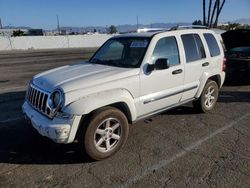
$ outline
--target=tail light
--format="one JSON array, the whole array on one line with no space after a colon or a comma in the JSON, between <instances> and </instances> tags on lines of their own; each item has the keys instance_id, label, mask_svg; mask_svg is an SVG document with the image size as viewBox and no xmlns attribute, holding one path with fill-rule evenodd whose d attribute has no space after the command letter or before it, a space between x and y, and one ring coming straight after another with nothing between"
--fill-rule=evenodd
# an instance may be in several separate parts
<instances>
[{"instance_id":1,"label":"tail light","mask_svg":"<svg viewBox=\"0 0 250 188\"><path fill-rule=\"evenodd\" d=\"M223 60L222 71L224 71L225 73L226 67L227 58L225 56Z\"/></svg>"}]
</instances>

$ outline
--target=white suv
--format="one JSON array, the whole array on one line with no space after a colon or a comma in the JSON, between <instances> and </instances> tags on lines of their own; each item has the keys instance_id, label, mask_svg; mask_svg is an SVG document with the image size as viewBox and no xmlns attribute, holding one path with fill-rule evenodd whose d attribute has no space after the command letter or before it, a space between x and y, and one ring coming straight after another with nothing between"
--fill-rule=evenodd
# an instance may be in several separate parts
<instances>
[{"instance_id":1,"label":"white suv","mask_svg":"<svg viewBox=\"0 0 250 188\"><path fill-rule=\"evenodd\" d=\"M198 110L205 112L211 111L215 106L218 96L219 89L222 85L225 77L223 60L224 54L220 39L213 31L206 29L181 29L183 30L161 31L150 33L138 33L116 36L110 39L86 62L62 67L44 72L35 76L30 83L23 106L23 111L28 119L41 135L46 136L58 143L70 143L77 140L82 151L93 159L100 160L109 157L118 151L124 144L128 136L129 124L155 114L191 101Z\"/></svg>"}]
</instances>

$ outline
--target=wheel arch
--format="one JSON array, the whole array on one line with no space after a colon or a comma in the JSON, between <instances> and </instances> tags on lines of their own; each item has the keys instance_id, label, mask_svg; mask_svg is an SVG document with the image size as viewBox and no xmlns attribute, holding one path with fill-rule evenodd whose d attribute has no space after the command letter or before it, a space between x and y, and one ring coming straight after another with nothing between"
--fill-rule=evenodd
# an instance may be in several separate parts
<instances>
[{"instance_id":1,"label":"wheel arch","mask_svg":"<svg viewBox=\"0 0 250 188\"><path fill-rule=\"evenodd\" d=\"M222 82L221 75L219 74L212 75L208 74L204 74L202 77L202 79L201 79L199 88L195 96L195 98L199 98L200 97L203 90L205 86L208 81L208 80L212 80L216 82L218 86L219 89L221 87L223 83Z\"/></svg>"},{"instance_id":2,"label":"wheel arch","mask_svg":"<svg viewBox=\"0 0 250 188\"><path fill-rule=\"evenodd\" d=\"M124 113L130 123L136 119L136 109L134 101L135 101L131 94L126 90L122 89L119 89L115 90L98 93L93 94L80 99L70 104L62 110L65 112L69 114L80 115L85 116L101 108L109 106L114 107L118 109Z\"/></svg>"}]
</instances>

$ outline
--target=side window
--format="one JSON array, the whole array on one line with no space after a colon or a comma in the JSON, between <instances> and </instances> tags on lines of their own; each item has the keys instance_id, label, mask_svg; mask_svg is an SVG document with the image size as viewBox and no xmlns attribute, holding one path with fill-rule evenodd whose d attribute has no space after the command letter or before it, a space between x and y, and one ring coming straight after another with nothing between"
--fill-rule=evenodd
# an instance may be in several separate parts
<instances>
[{"instance_id":1,"label":"side window","mask_svg":"<svg viewBox=\"0 0 250 188\"><path fill-rule=\"evenodd\" d=\"M152 60L155 61L160 58L167 58L169 61L170 66L174 66L180 64L179 53L176 39L174 38L176 37L167 37L159 40L156 45L152 56Z\"/></svg>"},{"instance_id":2,"label":"side window","mask_svg":"<svg viewBox=\"0 0 250 188\"><path fill-rule=\"evenodd\" d=\"M206 58L205 50L202 42L199 36L200 35L194 34L195 42L196 40L197 49L199 54L199 58L202 59L202 58Z\"/></svg>"},{"instance_id":3,"label":"side window","mask_svg":"<svg viewBox=\"0 0 250 188\"><path fill-rule=\"evenodd\" d=\"M189 62L190 62L205 58L205 52L204 47L200 38L198 34L186 34L181 36L185 51L186 61Z\"/></svg>"},{"instance_id":4,"label":"side window","mask_svg":"<svg viewBox=\"0 0 250 188\"><path fill-rule=\"evenodd\" d=\"M220 50L217 42L215 38L212 34L208 33L206 33L205 32L204 37L207 43L210 53L211 57L217 56L220 55Z\"/></svg>"}]
</instances>

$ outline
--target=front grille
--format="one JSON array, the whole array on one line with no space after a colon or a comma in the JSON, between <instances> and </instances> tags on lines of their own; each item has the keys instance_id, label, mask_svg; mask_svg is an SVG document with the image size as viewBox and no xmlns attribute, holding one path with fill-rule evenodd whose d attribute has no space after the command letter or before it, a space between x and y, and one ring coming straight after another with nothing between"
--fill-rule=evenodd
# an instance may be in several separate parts
<instances>
[{"instance_id":1,"label":"front grille","mask_svg":"<svg viewBox=\"0 0 250 188\"><path fill-rule=\"evenodd\" d=\"M50 110L47 106L47 102L49 97L49 93L46 92L41 90L34 86L35 85L30 84L26 95L26 99L33 108L34 108L43 114L47 116L49 116L50 112Z\"/></svg>"}]
</instances>

